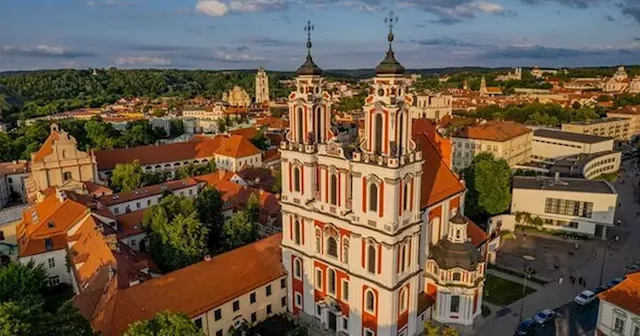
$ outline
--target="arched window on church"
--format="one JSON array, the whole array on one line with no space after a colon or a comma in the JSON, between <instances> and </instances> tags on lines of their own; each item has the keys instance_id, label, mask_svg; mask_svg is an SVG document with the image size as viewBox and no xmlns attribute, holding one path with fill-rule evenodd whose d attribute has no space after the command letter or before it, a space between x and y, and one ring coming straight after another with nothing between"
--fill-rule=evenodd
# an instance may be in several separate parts
<instances>
[{"instance_id":1,"label":"arched window on church","mask_svg":"<svg viewBox=\"0 0 640 336\"><path fill-rule=\"evenodd\" d=\"M337 194L338 192L337 179L335 174L332 174L330 180L330 203L333 205L337 205Z\"/></svg>"},{"instance_id":2,"label":"arched window on church","mask_svg":"<svg viewBox=\"0 0 640 336\"><path fill-rule=\"evenodd\" d=\"M409 184L407 183L403 183L402 188L403 186L403 210L408 210L409 200L410 195L409 194Z\"/></svg>"},{"instance_id":3,"label":"arched window on church","mask_svg":"<svg viewBox=\"0 0 640 336\"><path fill-rule=\"evenodd\" d=\"M298 167L294 167L293 171L294 189L295 192L300 192L301 188L300 174L300 170Z\"/></svg>"},{"instance_id":4,"label":"arched window on church","mask_svg":"<svg viewBox=\"0 0 640 336\"><path fill-rule=\"evenodd\" d=\"M375 129L375 134L374 138L375 140L374 149L374 153L378 155L382 153L383 130L383 124L382 115L378 113L378 114L375 115L375 123L374 121Z\"/></svg>"},{"instance_id":5,"label":"arched window on church","mask_svg":"<svg viewBox=\"0 0 640 336\"><path fill-rule=\"evenodd\" d=\"M298 108L297 110L296 117L296 122L297 120L296 127L296 131L297 139L296 139L298 143L302 143L304 139L303 136L303 113L302 108Z\"/></svg>"},{"instance_id":6,"label":"arched window on church","mask_svg":"<svg viewBox=\"0 0 640 336\"><path fill-rule=\"evenodd\" d=\"M328 274L328 290L329 294L336 295L336 289L337 285L336 280L336 274L334 270L333 269L329 269Z\"/></svg>"},{"instance_id":7,"label":"arched window on church","mask_svg":"<svg viewBox=\"0 0 640 336\"><path fill-rule=\"evenodd\" d=\"M376 273L376 249L374 245L371 243L368 247L368 263L367 268L368 272L372 273Z\"/></svg>"},{"instance_id":8,"label":"arched window on church","mask_svg":"<svg viewBox=\"0 0 640 336\"><path fill-rule=\"evenodd\" d=\"M68 181L72 179L72 173L70 172L64 172L63 175L63 179L64 181Z\"/></svg>"},{"instance_id":9,"label":"arched window on church","mask_svg":"<svg viewBox=\"0 0 640 336\"><path fill-rule=\"evenodd\" d=\"M337 258L338 256L338 246L337 241L335 238L331 237L329 237L327 241L327 254L330 256Z\"/></svg>"},{"instance_id":10,"label":"arched window on church","mask_svg":"<svg viewBox=\"0 0 640 336\"><path fill-rule=\"evenodd\" d=\"M377 211L378 209L378 188L377 184L373 183L371 183L369 187L369 211Z\"/></svg>"},{"instance_id":11,"label":"arched window on church","mask_svg":"<svg viewBox=\"0 0 640 336\"><path fill-rule=\"evenodd\" d=\"M343 239L342 256L342 260L344 263L348 263L349 247L349 239L345 238Z\"/></svg>"},{"instance_id":12,"label":"arched window on church","mask_svg":"<svg viewBox=\"0 0 640 336\"><path fill-rule=\"evenodd\" d=\"M294 226L294 238L295 244L300 245L301 243L301 227L300 222L296 220Z\"/></svg>"},{"instance_id":13,"label":"arched window on church","mask_svg":"<svg viewBox=\"0 0 640 336\"><path fill-rule=\"evenodd\" d=\"M366 292L365 304L365 308L368 313L375 314L375 295L372 290L368 289Z\"/></svg>"},{"instance_id":14,"label":"arched window on church","mask_svg":"<svg viewBox=\"0 0 640 336\"><path fill-rule=\"evenodd\" d=\"M314 121L315 131L314 131L316 139L318 143L322 141L323 137L322 131L322 118L321 107L317 107L315 110L315 116Z\"/></svg>"},{"instance_id":15,"label":"arched window on church","mask_svg":"<svg viewBox=\"0 0 640 336\"><path fill-rule=\"evenodd\" d=\"M400 305L399 309L401 313L405 312L408 308L408 291L406 287L405 287L401 290L400 295Z\"/></svg>"},{"instance_id":16,"label":"arched window on church","mask_svg":"<svg viewBox=\"0 0 640 336\"><path fill-rule=\"evenodd\" d=\"M295 260L294 258L294 277L298 279L301 279L302 277L302 269L300 260L296 258Z\"/></svg>"},{"instance_id":17,"label":"arched window on church","mask_svg":"<svg viewBox=\"0 0 640 336\"><path fill-rule=\"evenodd\" d=\"M398 150L398 154L400 157L403 153L404 143L404 135L405 137L404 130L404 113L401 113L399 118L398 125L399 128L398 133L398 142L397 146Z\"/></svg>"}]
</instances>

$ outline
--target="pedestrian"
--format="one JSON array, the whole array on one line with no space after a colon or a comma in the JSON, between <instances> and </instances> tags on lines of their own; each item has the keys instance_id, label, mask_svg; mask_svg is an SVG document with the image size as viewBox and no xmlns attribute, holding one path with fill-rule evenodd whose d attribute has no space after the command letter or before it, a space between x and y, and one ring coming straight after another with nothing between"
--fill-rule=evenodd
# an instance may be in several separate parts
<instances>
[{"instance_id":1,"label":"pedestrian","mask_svg":"<svg viewBox=\"0 0 640 336\"><path fill-rule=\"evenodd\" d=\"M574 276L570 276L570 281L573 287L575 284L576 278Z\"/></svg>"},{"instance_id":2,"label":"pedestrian","mask_svg":"<svg viewBox=\"0 0 640 336\"><path fill-rule=\"evenodd\" d=\"M579 277L578 282L579 285L581 286L583 282L583 278L581 277Z\"/></svg>"},{"instance_id":3,"label":"pedestrian","mask_svg":"<svg viewBox=\"0 0 640 336\"><path fill-rule=\"evenodd\" d=\"M583 287L587 288L585 287L587 287L586 279L583 279Z\"/></svg>"},{"instance_id":4,"label":"pedestrian","mask_svg":"<svg viewBox=\"0 0 640 336\"><path fill-rule=\"evenodd\" d=\"M563 277L560 277L558 281L560 286L561 284L562 286L563 281Z\"/></svg>"}]
</instances>

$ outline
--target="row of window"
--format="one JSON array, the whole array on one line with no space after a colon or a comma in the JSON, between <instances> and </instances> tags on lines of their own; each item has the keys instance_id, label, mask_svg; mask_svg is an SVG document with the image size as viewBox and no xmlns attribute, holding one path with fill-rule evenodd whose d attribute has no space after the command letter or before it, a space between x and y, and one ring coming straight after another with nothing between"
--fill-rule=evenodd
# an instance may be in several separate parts
<instances>
[{"instance_id":1,"label":"row of window","mask_svg":"<svg viewBox=\"0 0 640 336\"><path fill-rule=\"evenodd\" d=\"M268 304L265 308L266 315L269 316L273 313L272 305ZM257 321L257 312L253 312L250 317L250 322L252 323L256 323ZM199 318L194 321L194 322L197 327L201 329L202 329L202 320L203 319ZM287 300L286 296L281 298L281 306L285 308L287 304ZM215 336L223 336L224 334L224 329L220 329L216 332ZM216 321L219 320L216 315Z\"/></svg>"},{"instance_id":2,"label":"row of window","mask_svg":"<svg viewBox=\"0 0 640 336\"><path fill-rule=\"evenodd\" d=\"M593 202L585 202L570 200L551 198L546 198L545 203L545 213L562 215L573 216L577 216L587 218L591 218L593 209Z\"/></svg>"},{"instance_id":3,"label":"row of window","mask_svg":"<svg viewBox=\"0 0 640 336\"><path fill-rule=\"evenodd\" d=\"M582 147L582 145L576 145L564 143L561 143L552 141L548 141L544 140L534 139L533 141L535 142L549 144L562 146L567 147L577 148L581 149Z\"/></svg>"},{"instance_id":4,"label":"row of window","mask_svg":"<svg viewBox=\"0 0 640 336\"><path fill-rule=\"evenodd\" d=\"M626 320L627 319L622 316L617 315L616 317L615 315L614 321L613 330L618 333L624 333ZM632 331L631 336L640 336L640 324L635 324L632 329Z\"/></svg>"},{"instance_id":5,"label":"row of window","mask_svg":"<svg viewBox=\"0 0 640 336\"><path fill-rule=\"evenodd\" d=\"M548 219L544 219L544 225L550 225L575 229L579 228L579 224L578 222L570 221L558 220Z\"/></svg>"},{"instance_id":6,"label":"row of window","mask_svg":"<svg viewBox=\"0 0 640 336\"><path fill-rule=\"evenodd\" d=\"M219 308L214 311L214 320L219 321L222 317L222 308ZM237 312L240 308L240 300L234 300L232 306L233 312ZM272 294L272 288L270 284L265 287L265 296L269 298ZM256 303L256 292L251 292L249 298L249 303L252 304ZM281 289L284 289L286 286L286 278L282 278L280 282ZM286 304L286 297L283 297L282 301L284 302L284 307ZM271 309L269 307L268 311Z\"/></svg>"}]
</instances>

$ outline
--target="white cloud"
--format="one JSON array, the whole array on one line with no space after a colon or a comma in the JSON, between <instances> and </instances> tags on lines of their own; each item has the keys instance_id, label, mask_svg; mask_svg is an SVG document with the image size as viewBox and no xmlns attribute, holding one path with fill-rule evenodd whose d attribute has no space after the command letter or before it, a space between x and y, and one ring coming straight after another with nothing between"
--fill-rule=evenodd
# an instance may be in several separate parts
<instances>
[{"instance_id":1,"label":"white cloud","mask_svg":"<svg viewBox=\"0 0 640 336\"><path fill-rule=\"evenodd\" d=\"M215 53L213 59L218 61L225 62L245 62L262 61L265 59L262 57L249 55L247 54L232 54L219 51Z\"/></svg>"},{"instance_id":2,"label":"white cloud","mask_svg":"<svg viewBox=\"0 0 640 336\"><path fill-rule=\"evenodd\" d=\"M196 11L212 16L222 16L226 14L229 10L228 6L224 3L220 1L216 0L199 0L196 6Z\"/></svg>"},{"instance_id":3,"label":"white cloud","mask_svg":"<svg viewBox=\"0 0 640 336\"><path fill-rule=\"evenodd\" d=\"M158 57L136 56L130 56L126 57L118 57L115 61L115 65L127 65L148 66L163 66L171 64L171 60L164 58Z\"/></svg>"},{"instance_id":4,"label":"white cloud","mask_svg":"<svg viewBox=\"0 0 640 336\"><path fill-rule=\"evenodd\" d=\"M52 57L71 58L93 56L93 54L89 52L74 50L65 47L45 45L31 46L22 46L7 45L3 46L0 46L0 54L14 55L19 56L44 57Z\"/></svg>"}]
</instances>

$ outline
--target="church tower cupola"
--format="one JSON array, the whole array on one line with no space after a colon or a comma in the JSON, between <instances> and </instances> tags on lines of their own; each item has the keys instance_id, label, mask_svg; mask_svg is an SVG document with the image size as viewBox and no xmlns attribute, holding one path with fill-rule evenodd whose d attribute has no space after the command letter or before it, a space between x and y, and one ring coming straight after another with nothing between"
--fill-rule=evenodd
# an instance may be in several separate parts
<instances>
[{"instance_id":1,"label":"church tower cupola","mask_svg":"<svg viewBox=\"0 0 640 336\"><path fill-rule=\"evenodd\" d=\"M408 94L407 80L404 76L405 69L395 58L392 43L394 39L393 28L399 19L391 11L389 15L384 21L389 26L389 32L387 38L389 45L385 59L376 67L376 75L373 80L369 95L365 100L364 110L365 116L365 132L367 140L361 147L364 154L376 156L372 159L376 161L382 157L386 160L391 157L392 161L415 152L415 144L410 137L412 118L409 108L413 103L414 97Z\"/></svg>"},{"instance_id":2,"label":"church tower cupola","mask_svg":"<svg viewBox=\"0 0 640 336\"><path fill-rule=\"evenodd\" d=\"M316 65L311 54L312 43L311 36L314 27L309 20L304 28L307 38L306 44L307 54L305 62L300 66L296 72L296 90L289 95L289 109L290 131L288 138L289 142L297 144L313 145L326 142L331 136L330 131L330 122L331 102L329 93L324 90L324 80L322 77L322 69Z\"/></svg>"},{"instance_id":3,"label":"church tower cupola","mask_svg":"<svg viewBox=\"0 0 640 336\"><path fill-rule=\"evenodd\" d=\"M389 32L387 36L387 39L389 43L389 47L385 57L379 65L375 69L377 75L404 75L405 69L395 58L394 52L392 48L392 43L394 39L393 28L398 19L392 11L389 17L385 19L385 23L387 23L389 27Z\"/></svg>"}]
</instances>

